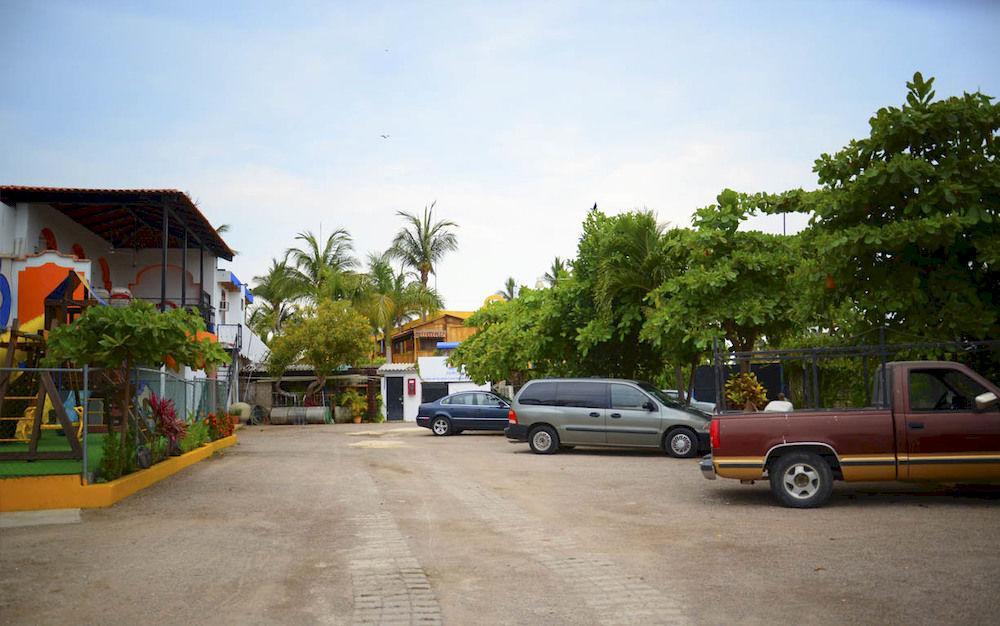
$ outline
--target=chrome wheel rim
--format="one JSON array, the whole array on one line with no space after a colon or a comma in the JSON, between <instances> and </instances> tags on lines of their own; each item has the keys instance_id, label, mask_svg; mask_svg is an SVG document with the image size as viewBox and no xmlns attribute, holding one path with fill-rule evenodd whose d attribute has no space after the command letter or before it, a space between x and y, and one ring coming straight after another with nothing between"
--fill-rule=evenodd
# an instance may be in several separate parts
<instances>
[{"instance_id":1,"label":"chrome wheel rim","mask_svg":"<svg viewBox=\"0 0 1000 626\"><path fill-rule=\"evenodd\" d=\"M678 455L685 455L689 453L692 447L692 442L690 438L687 434L681 433L672 437L670 443L671 450Z\"/></svg>"},{"instance_id":2,"label":"chrome wheel rim","mask_svg":"<svg viewBox=\"0 0 1000 626\"><path fill-rule=\"evenodd\" d=\"M446 434L448 429L448 425L446 421L442 419L434 420L432 427L433 432L438 435L442 435Z\"/></svg>"},{"instance_id":3,"label":"chrome wheel rim","mask_svg":"<svg viewBox=\"0 0 1000 626\"><path fill-rule=\"evenodd\" d=\"M809 498L813 496L819 491L821 479L819 473L815 468L808 464L802 463L798 463L789 467L785 472L782 478L782 483L785 490L791 496L801 500Z\"/></svg>"},{"instance_id":4,"label":"chrome wheel rim","mask_svg":"<svg viewBox=\"0 0 1000 626\"><path fill-rule=\"evenodd\" d=\"M552 446L552 439L549 433L545 431L538 431L533 436L533 442L536 449L542 451L546 451Z\"/></svg>"}]
</instances>

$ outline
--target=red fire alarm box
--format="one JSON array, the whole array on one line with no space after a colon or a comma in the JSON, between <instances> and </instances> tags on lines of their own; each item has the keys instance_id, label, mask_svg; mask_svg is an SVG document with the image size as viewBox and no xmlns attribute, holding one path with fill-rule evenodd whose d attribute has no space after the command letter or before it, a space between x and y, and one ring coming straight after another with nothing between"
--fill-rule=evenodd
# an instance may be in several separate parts
<instances>
[{"instance_id":1,"label":"red fire alarm box","mask_svg":"<svg viewBox=\"0 0 1000 626\"><path fill-rule=\"evenodd\" d=\"M407 387L408 395L412 396L416 394L416 380L412 378L407 380Z\"/></svg>"}]
</instances>

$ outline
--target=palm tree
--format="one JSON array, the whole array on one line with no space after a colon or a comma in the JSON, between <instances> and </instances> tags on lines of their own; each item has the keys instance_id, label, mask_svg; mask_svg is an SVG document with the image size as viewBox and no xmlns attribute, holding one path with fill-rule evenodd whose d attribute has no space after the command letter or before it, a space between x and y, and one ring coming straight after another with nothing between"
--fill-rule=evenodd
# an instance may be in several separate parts
<instances>
[{"instance_id":1,"label":"palm tree","mask_svg":"<svg viewBox=\"0 0 1000 626\"><path fill-rule=\"evenodd\" d=\"M555 286L561 277L568 273L568 263L564 262L558 255L554 260L548 272L543 276L543 280L551 287Z\"/></svg>"},{"instance_id":2,"label":"palm tree","mask_svg":"<svg viewBox=\"0 0 1000 626\"><path fill-rule=\"evenodd\" d=\"M408 280L408 274L401 270L397 272L392 266L388 254L368 254L368 270L365 276L365 294L358 306L369 320L375 334L384 336L386 348L386 362L392 363L391 335L394 329L414 316L436 310L444 306L441 297L433 290L416 281Z\"/></svg>"},{"instance_id":3,"label":"palm tree","mask_svg":"<svg viewBox=\"0 0 1000 626\"><path fill-rule=\"evenodd\" d=\"M297 278L315 290L321 290L324 279L329 279L331 270L338 272L346 272L357 266L357 260L352 256L353 244L350 234L344 229L338 229L328 236L321 247L319 238L310 231L301 232L294 238L304 243L303 247L294 247L287 249L285 257L293 271L298 274Z\"/></svg>"},{"instance_id":4,"label":"palm tree","mask_svg":"<svg viewBox=\"0 0 1000 626\"><path fill-rule=\"evenodd\" d=\"M282 325L295 313L295 302L302 298L308 287L300 278L297 272L285 262L272 259L271 265L263 276L254 276L256 284L252 291L257 301L250 316L249 324L266 343L275 335L280 333Z\"/></svg>"},{"instance_id":5,"label":"palm tree","mask_svg":"<svg viewBox=\"0 0 1000 626\"><path fill-rule=\"evenodd\" d=\"M505 283L504 289L501 290L495 293L501 296L505 301L510 301L516 298L519 290L513 277L508 277Z\"/></svg>"},{"instance_id":6,"label":"palm tree","mask_svg":"<svg viewBox=\"0 0 1000 626\"><path fill-rule=\"evenodd\" d=\"M456 235L450 229L459 227L455 222L448 220L432 221L432 214L436 202L424 208L423 217L399 210L396 214L404 219L404 227L398 231L388 252L389 257L398 260L418 273L421 284L426 288L429 275L434 273L437 264L447 252L455 251L458 247Z\"/></svg>"}]
</instances>

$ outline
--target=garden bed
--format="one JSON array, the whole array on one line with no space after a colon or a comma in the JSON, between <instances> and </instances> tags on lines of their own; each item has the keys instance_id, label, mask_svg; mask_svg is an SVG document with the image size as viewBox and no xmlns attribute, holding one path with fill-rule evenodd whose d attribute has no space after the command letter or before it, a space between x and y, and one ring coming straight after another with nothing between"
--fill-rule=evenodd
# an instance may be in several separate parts
<instances>
[{"instance_id":1,"label":"garden bed","mask_svg":"<svg viewBox=\"0 0 1000 626\"><path fill-rule=\"evenodd\" d=\"M236 443L237 439L235 434L207 444L177 457L171 457L144 470L140 470L110 482L89 485L83 484L80 475L22 476L0 480L0 512L74 508L100 508L110 506L134 493L170 476Z\"/></svg>"}]
</instances>

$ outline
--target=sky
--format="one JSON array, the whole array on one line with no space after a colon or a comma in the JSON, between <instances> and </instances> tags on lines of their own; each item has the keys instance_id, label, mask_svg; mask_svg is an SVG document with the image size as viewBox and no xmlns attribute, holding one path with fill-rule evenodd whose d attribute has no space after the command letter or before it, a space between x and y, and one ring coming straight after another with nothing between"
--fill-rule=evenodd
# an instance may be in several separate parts
<instances>
[{"instance_id":1,"label":"sky","mask_svg":"<svg viewBox=\"0 0 1000 626\"><path fill-rule=\"evenodd\" d=\"M867 134L868 120L880 107L903 104L906 82L916 70L935 78L938 98L978 90L1000 96L1000 3L980 2L340 2L0 2L0 138L0 184L125 188L175 188L187 191L214 224L231 224L226 239L239 253L230 266L247 280L293 245L297 232L348 229L360 256L387 248L400 224L396 211L418 211L436 201L435 216L458 222L459 250L442 260L434 280L449 309L474 310L510 276L532 287L556 257L574 257L583 219L595 202L606 213L651 208L666 225L684 226L725 187L750 192L816 187L813 160ZM780 218L754 221L754 227L780 233ZM803 216L788 216L789 231L802 227Z\"/></svg>"}]
</instances>

